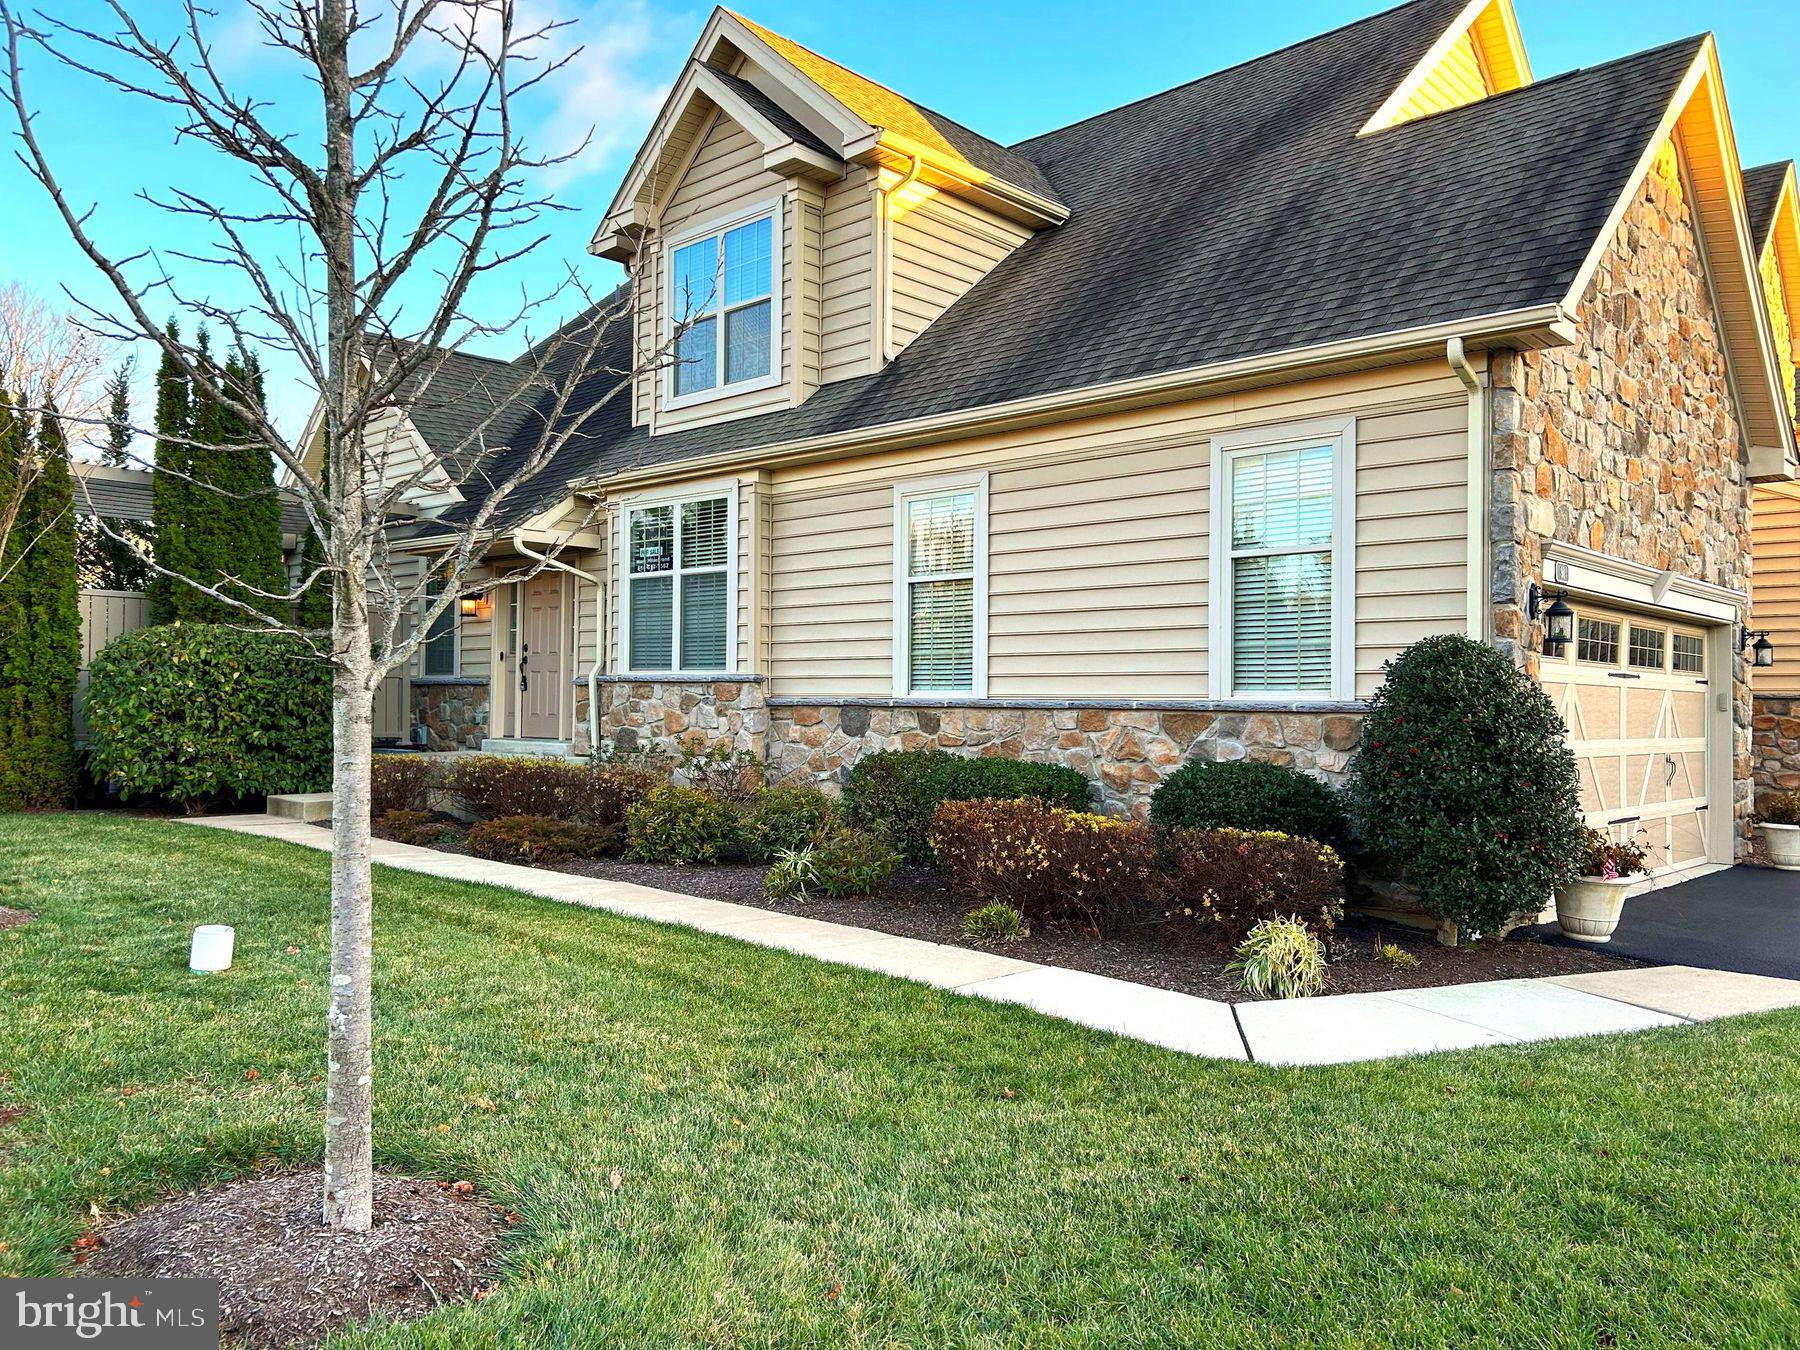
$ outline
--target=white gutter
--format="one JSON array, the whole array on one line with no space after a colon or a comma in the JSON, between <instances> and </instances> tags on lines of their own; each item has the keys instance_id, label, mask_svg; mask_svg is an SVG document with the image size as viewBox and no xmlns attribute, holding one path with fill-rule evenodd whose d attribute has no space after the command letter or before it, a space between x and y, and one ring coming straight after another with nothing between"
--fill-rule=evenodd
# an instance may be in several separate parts
<instances>
[{"instance_id":1,"label":"white gutter","mask_svg":"<svg viewBox=\"0 0 1800 1350\"><path fill-rule=\"evenodd\" d=\"M525 530L521 528L513 533L510 540L516 552L544 566L566 572L580 581L587 581L595 587L597 599L596 630L596 651L587 676L589 749L590 756L599 754L599 720L597 694L598 677L602 661L606 616L605 582L603 576L588 574L567 563L531 549L524 541ZM575 612L572 616L575 631L579 630L579 600L577 595Z\"/></svg>"},{"instance_id":2,"label":"white gutter","mask_svg":"<svg viewBox=\"0 0 1800 1350\"><path fill-rule=\"evenodd\" d=\"M892 219L888 208L893 196L911 186L919 177L923 167L922 156L912 153L908 173L890 189L878 190L881 207L878 220L880 255L880 280L881 356L884 363L893 359L895 354L893 340L892 267Z\"/></svg>"},{"instance_id":3,"label":"white gutter","mask_svg":"<svg viewBox=\"0 0 1800 1350\"><path fill-rule=\"evenodd\" d=\"M1446 357L1452 369L1467 390L1467 584L1466 622L1469 636L1480 643L1488 641L1487 517L1488 425L1485 382L1469 362L1462 337L1451 336L1446 343Z\"/></svg>"}]
</instances>

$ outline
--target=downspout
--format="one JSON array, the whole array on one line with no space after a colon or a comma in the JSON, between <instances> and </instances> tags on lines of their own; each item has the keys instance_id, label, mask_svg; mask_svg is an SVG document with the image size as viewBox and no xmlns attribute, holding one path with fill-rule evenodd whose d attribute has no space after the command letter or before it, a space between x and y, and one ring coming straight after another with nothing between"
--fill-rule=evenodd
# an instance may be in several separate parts
<instances>
[{"instance_id":1,"label":"downspout","mask_svg":"<svg viewBox=\"0 0 1800 1350\"><path fill-rule=\"evenodd\" d=\"M922 157L912 153L908 173L890 189L877 191L880 207L878 221L880 302L880 352L883 365L894 357L892 287L892 224L888 206L894 195L905 190L917 181L922 169Z\"/></svg>"},{"instance_id":2,"label":"downspout","mask_svg":"<svg viewBox=\"0 0 1800 1350\"><path fill-rule=\"evenodd\" d=\"M1487 501L1488 489L1488 422L1484 380L1468 360L1463 339L1454 336L1447 341L1446 357L1450 366L1467 391L1467 582L1466 625L1470 637L1485 644L1489 639L1487 612L1489 586L1488 581Z\"/></svg>"},{"instance_id":3,"label":"downspout","mask_svg":"<svg viewBox=\"0 0 1800 1350\"><path fill-rule=\"evenodd\" d=\"M531 549L524 541L524 532L521 528L513 533L511 541L516 552L542 566L556 569L574 576L578 582L587 581L595 587L597 599L596 628L596 650L587 676L588 706L587 716L590 757L599 753L599 720L597 696L598 677L603 658L606 616L605 576L586 573L567 563ZM578 625L579 603L577 599L575 619Z\"/></svg>"}]
</instances>

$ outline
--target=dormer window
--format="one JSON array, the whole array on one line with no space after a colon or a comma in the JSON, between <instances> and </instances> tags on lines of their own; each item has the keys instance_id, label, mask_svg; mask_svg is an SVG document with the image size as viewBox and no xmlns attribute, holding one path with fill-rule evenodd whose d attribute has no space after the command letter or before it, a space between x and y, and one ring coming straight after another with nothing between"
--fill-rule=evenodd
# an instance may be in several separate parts
<instances>
[{"instance_id":1,"label":"dormer window","mask_svg":"<svg viewBox=\"0 0 1800 1350\"><path fill-rule=\"evenodd\" d=\"M779 383L780 300L778 266L780 254L779 202L763 204L731 219L680 232L670 240L670 286L667 311L676 337L667 381L665 407L678 407Z\"/></svg>"}]
</instances>

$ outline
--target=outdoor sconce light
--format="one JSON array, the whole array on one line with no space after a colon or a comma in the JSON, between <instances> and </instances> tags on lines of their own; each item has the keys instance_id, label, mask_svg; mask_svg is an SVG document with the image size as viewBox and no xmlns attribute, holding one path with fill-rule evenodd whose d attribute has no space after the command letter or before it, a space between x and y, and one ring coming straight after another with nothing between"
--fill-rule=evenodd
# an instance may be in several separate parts
<instances>
[{"instance_id":1,"label":"outdoor sconce light","mask_svg":"<svg viewBox=\"0 0 1800 1350\"><path fill-rule=\"evenodd\" d=\"M1535 624L1542 616L1545 630L1543 644L1545 655L1560 656L1575 637L1575 613L1567 602L1567 592L1547 593L1534 581L1529 587L1527 599L1527 619Z\"/></svg>"},{"instance_id":2,"label":"outdoor sconce light","mask_svg":"<svg viewBox=\"0 0 1800 1350\"><path fill-rule=\"evenodd\" d=\"M484 619L490 617L492 610L491 597L484 595L464 595L459 598L459 612L462 617Z\"/></svg>"},{"instance_id":3,"label":"outdoor sconce light","mask_svg":"<svg viewBox=\"0 0 1800 1350\"><path fill-rule=\"evenodd\" d=\"M1755 667L1764 668L1774 666L1775 648L1769 640L1769 630L1751 631L1746 623L1740 626L1739 652L1749 652L1750 663Z\"/></svg>"}]
</instances>

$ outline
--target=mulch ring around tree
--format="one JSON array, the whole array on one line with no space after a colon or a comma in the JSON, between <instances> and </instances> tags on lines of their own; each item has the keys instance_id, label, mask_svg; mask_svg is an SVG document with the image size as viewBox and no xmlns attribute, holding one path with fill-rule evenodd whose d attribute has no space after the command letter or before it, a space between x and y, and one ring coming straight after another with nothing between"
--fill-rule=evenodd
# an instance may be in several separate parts
<instances>
[{"instance_id":1,"label":"mulch ring around tree","mask_svg":"<svg viewBox=\"0 0 1800 1350\"><path fill-rule=\"evenodd\" d=\"M375 1177L373 1228L363 1234L327 1230L320 1218L322 1172L311 1171L237 1182L165 1200L97 1232L99 1244L78 1273L100 1278L212 1278L221 1281L221 1328L226 1346L262 1349L313 1346L333 1332L377 1318L399 1320L428 1314L441 1305L483 1296L498 1272L501 1239L508 1227L507 1213L442 1182L386 1176Z\"/></svg>"},{"instance_id":2,"label":"mulch ring around tree","mask_svg":"<svg viewBox=\"0 0 1800 1350\"><path fill-rule=\"evenodd\" d=\"M32 921L37 917L34 913L23 910L0 906L0 931L22 926Z\"/></svg>"}]
</instances>

